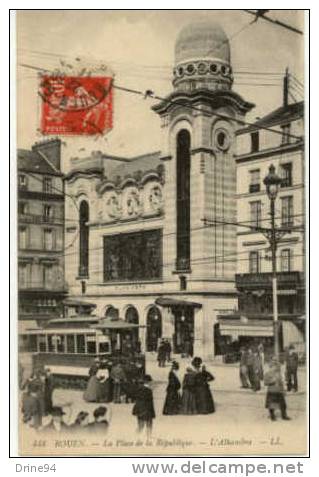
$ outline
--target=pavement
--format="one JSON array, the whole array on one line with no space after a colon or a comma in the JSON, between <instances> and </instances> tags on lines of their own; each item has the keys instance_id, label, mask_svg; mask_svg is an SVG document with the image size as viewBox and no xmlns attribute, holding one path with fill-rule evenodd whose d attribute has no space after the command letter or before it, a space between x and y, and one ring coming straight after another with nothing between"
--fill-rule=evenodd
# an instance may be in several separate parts
<instances>
[{"instance_id":1,"label":"pavement","mask_svg":"<svg viewBox=\"0 0 319 477\"><path fill-rule=\"evenodd\" d=\"M153 437L149 443L142 439L138 449L136 447L136 419L132 414L133 404L106 404L111 407L112 417L111 425L106 439L92 443L86 442L86 448L93 448L94 452L102 455L113 454L136 454L140 453L154 455L155 451L161 454L214 455L224 454L231 455L246 453L246 455L266 454L274 455L288 450L290 454L306 452L307 426L306 370L301 367L298 374L300 389L297 393L287 393L286 398L290 421L283 421L278 417L276 422L270 421L265 404L266 390L263 386L260 392L240 388L238 365L237 366L211 362L206 363L207 369L216 377L211 386L216 408L215 414L196 416L162 416L169 365L164 368L159 368L156 361L151 359L147 363L146 372L152 375L153 379L152 385L156 415L153 428ZM94 403L86 403L83 399L83 392L76 390L55 389L53 396L54 405L69 406L72 410L72 419L82 410L88 411L93 421L93 411L98 405ZM181 379L190 359L179 359L180 366L179 375ZM63 454L74 455L74 449L65 448ZM62 451L59 447L56 452Z\"/></svg>"}]
</instances>

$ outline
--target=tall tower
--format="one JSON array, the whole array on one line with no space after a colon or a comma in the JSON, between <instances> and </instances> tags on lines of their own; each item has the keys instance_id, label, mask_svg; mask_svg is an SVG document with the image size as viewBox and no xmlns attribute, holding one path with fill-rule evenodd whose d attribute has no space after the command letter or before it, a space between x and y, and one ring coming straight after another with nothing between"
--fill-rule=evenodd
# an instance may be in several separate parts
<instances>
[{"instance_id":1,"label":"tall tower","mask_svg":"<svg viewBox=\"0 0 319 477\"><path fill-rule=\"evenodd\" d=\"M182 29L177 39L175 49L175 65L173 71L173 81L174 91L163 101L152 108L162 117L162 158L165 163L165 195L166 209L164 227L164 264L172 264L164 267L164 278L172 280L172 273L186 277L189 292L205 284L233 280L236 267L236 226L231 224L236 221L236 167L234 158L235 142L235 132L239 125L237 120L243 119L245 115L254 105L245 101L231 89L233 81L229 40L221 27L214 22L201 22L188 25Z\"/></svg>"},{"instance_id":2,"label":"tall tower","mask_svg":"<svg viewBox=\"0 0 319 477\"><path fill-rule=\"evenodd\" d=\"M172 307L173 319L168 316L165 320L175 325L173 332L176 337L180 330L187 330L180 340L188 339L192 341L194 353L207 359L215 355L217 320L220 310L234 309L237 303L234 277L236 269L236 189L235 132L244 116L254 105L245 101L231 89L233 81L229 42L223 29L215 23L203 22L188 25L182 29L176 41L173 83L174 91L164 100L152 108L162 119L162 159L165 165L165 213L163 235L163 265L164 292L172 294L181 301L180 306Z\"/></svg>"}]
</instances>

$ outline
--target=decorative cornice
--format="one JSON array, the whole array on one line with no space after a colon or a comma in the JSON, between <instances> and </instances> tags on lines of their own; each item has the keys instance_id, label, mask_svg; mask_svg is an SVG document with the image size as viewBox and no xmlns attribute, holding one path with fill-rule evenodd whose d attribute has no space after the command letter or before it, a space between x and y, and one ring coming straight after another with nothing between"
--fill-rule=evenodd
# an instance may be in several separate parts
<instances>
[{"instance_id":1,"label":"decorative cornice","mask_svg":"<svg viewBox=\"0 0 319 477\"><path fill-rule=\"evenodd\" d=\"M255 105L252 103L246 101L238 94L232 91L218 90L213 91L205 89L200 89L189 92L179 91L173 92L160 102L152 107L153 110L161 116L177 106L192 106L199 103L208 103L214 111L215 110L226 105L230 105L236 108L238 112L244 114L251 110ZM227 115L220 115L225 117L225 119L229 119ZM208 113L204 109L203 114ZM200 113L199 108L198 111Z\"/></svg>"}]
</instances>

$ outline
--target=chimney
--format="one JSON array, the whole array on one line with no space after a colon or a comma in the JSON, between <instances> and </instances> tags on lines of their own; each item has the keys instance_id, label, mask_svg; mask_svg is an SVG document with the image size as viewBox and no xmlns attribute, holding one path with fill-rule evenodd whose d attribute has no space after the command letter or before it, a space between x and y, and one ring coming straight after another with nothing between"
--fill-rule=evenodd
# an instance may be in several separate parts
<instances>
[{"instance_id":1,"label":"chimney","mask_svg":"<svg viewBox=\"0 0 319 477\"><path fill-rule=\"evenodd\" d=\"M32 150L41 154L44 155L47 160L59 171L61 171L61 140L57 138L53 139L35 143L32 147Z\"/></svg>"}]
</instances>

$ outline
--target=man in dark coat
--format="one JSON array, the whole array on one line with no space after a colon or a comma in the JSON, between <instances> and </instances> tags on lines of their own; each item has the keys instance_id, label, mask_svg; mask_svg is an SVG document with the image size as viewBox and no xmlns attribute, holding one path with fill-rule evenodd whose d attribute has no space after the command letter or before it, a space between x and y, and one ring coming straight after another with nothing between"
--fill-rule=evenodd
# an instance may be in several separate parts
<instances>
[{"instance_id":1,"label":"man in dark coat","mask_svg":"<svg viewBox=\"0 0 319 477\"><path fill-rule=\"evenodd\" d=\"M281 412L282 420L291 420L287 415L287 407L286 405L283 380L281 374L280 364L278 359L273 358L271 362L269 371L265 374L264 378L264 382L268 389L267 388L266 402L265 406L269 411L271 420L274 421L276 420L275 410L279 408Z\"/></svg>"},{"instance_id":2,"label":"man in dark coat","mask_svg":"<svg viewBox=\"0 0 319 477\"><path fill-rule=\"evenodd\" d=\"M143 431L144 427L146 427L146 433L147 439L151 439L153 420L155 417L155 413L152 389L150 387L150 383L152 379L150 375L145 375L142 383L137 392L136 401L133 407L132 414L137 417L138 427L137 432L139 433Z\"/></svg>"},{"instance_id":3,"label":"man in dark coat","mask_svg":"<svg viewBox=\"0 0 319 477\"><path fill-rule=\"evenodd\" d=\"M50 369L46 369L45 371L44 386L44 397L45 415L50 414L52 407L52 396L54 389L54 384Z\"/></svg>"},{"instance_id":4,"label":"man in dark coat","mask_svg":"<svg viewBox=\"0 0 319 477\"><path fill-rule=\"evenodd\" d=\"M181 385L180 381L176 373L179 368L179 364L175 361L173 361L171 370L168 377L168 385L166 389L166 397L163 409L163 415L174 415L179 414L180 406L180 402L181 400L179 392Z\"/></svg>"},{"instance_id":5,"label":"man in dark coat","mask_svg":"<svg viewBox=\"0 0 319 477\"><path fill-rule=\"evenodd\" d=\"M298 355L295 351L294 345L290 345L286 357L286 372L287 386L287 390L290 391L293 389L295 392L298 391L298 379L297 375L298 365Z\"/></svg>"},{"instance_id":6,"label":"man in dark coat","mask_svg":"<svg viewBox=\"0 0 319 477\"><path fill-rule=\"evenodd\" d=\"M169 340L167 339L165 340L166 352L166 358L167 362L170 362L171 360L171 356L172 348Z\"/></svg>"},{"instance_id":7,"label":"man in dark coat","mask_svg":"<svg viewBox=\"0 0 319 477\"><path fill-rule=\"evenodd\" d=\"M166 355L166 345L164 341L165 340L162 340L159 345L157 352L158 352L158 356L157 358L159 367L165 367Z\"/></svg>"}]
</instances>

